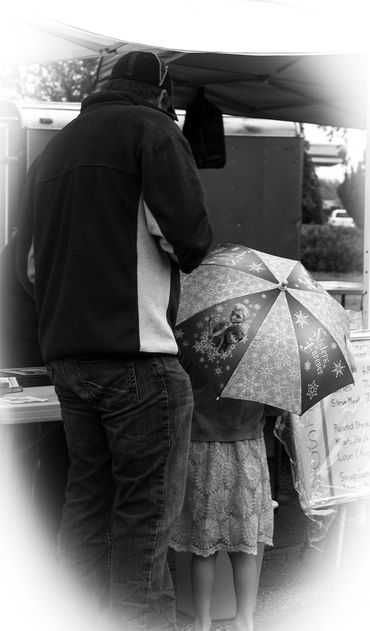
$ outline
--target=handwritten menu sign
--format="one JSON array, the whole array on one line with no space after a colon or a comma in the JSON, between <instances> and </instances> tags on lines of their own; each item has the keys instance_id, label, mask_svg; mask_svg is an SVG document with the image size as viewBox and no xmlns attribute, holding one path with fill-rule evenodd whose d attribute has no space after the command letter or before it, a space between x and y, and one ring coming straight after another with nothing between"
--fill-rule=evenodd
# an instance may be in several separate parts
<instances>
[{"instance_id":1,"label":"handwritten menu sign","mask_svg":"<svg viewBox=\"0 0 370 631\"><path fill-rule=\"evenodd\" d=\"M352 337L352 346L357 370L354 374L355 382L326 397L300 417L295 415L291 416L295 452L297 485L300 495L302 507L309 509L319 508L370 495L370 331L356 331Z\"/></svg>"}]
</instances>

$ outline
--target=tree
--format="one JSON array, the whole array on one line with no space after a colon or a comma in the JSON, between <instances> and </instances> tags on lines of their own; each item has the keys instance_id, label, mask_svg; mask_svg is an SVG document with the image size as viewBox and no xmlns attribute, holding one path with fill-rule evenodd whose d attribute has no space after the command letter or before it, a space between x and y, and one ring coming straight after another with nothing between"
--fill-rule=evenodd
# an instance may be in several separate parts
<instances>
[{"instance_id":1,"label":"tree","mask_svg":"<svg viewBox=\"0 0 370 631\"><path fill-rule=\"evenodd\" d=\"M334 137L334 134L340 135L344 143L341 154L342 163L346 168L344 179L337 187L336 191L342 205L353 218L358 227L364 228L364 207L365 185L365 169L364 162L358 163L356 168L350 165L350 161L346 149L348 130L341 128L332 128L333 132L326 126L321 126L325 132L330 137Z\"/></svg>"},{"instance_id":2,"label":"tree","mask_svg":"<svg viewBox=\"0 0 370 631\"><path fill-rule=\"evenodd\" d=\"M337 192L343 204L343 206L353 218L357 226L364 229L364 212L365 190L365 166L363 162L361 162L357 165L357 169L352 169L348 172L345 175L344 181L337 187Z\"/></svg>"},{"instance_id":3,"label":"tree","mask_svg":"<svg viewBox=\"0 0 370 631\"><path fill-rule=\"evenodd\" d=\"M31 99L41 101L66 101L79 102L94 90L99 59L95 58L92 59L84 59L55 62L51 64L43 64L24 67L15 67L10 70L5 68L0 68L1 88L2 96L6 98Z\"/></svg>"},{"instance_id":4,"label":"tree","mask_svg":"<svg viewBox=\"0 0 370 631\"><path fill-rule=\"evenodd\" d=\"M342 181L337 179L336 180L321 178L319 178L321 196L323 205L323 209L327 219L328 219L330 215L333 210L342 206L342 203L337 192L337 188Z\"/></svg>"},{"instance_id":5,"label":"tree","mask_svg":"<svg viewBox=\"0 0 370 631\"><path fill-rule=\"evenodd\" d=\"M326 216L323 207L319 180L317 176L313 162L307 151L308 143L306 142L304 147L303 166L302 197L302 223L307 224L323 224L326 220Z\"/></svg>"}]
</instances>

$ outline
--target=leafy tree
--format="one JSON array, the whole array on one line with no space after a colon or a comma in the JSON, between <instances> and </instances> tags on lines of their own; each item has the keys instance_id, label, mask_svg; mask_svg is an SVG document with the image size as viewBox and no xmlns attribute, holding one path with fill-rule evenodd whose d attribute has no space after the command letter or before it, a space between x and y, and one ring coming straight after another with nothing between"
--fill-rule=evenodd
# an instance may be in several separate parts
<instances>
[{"instance_id":1,"label":"leafy tree","mask_svg":"<svg viewBox=\"0 0 370 631\"><path fill-rule=\"evenodd\" d=\"M308 143L306 142L304 147L303 166L302 197L302 224L320 224L325 223L326 217L323 206L320 188L320 183L315 170L314 164L308 153Z\"/></svg>"},{"instance_id":2,"label":"leafy tree","mask_svg":"<svg viewBox=\"0 0 370 631\"><path fill-rule=\"evenodd\" d=\"M363 162L358 164L357 169L352 169L348 172L345 175L344 181L337 187L337 192L343 204L343 206L353 218L357 226L364 229L364 212L365 190L365 166Z\"/></svg>"},{"instance_id":3,"label":"leafy tree","mask_svg":"<svg viewBox=\"0 0 370 631\"><path fill-rule=\"evenodd\" d=\"M322 196L324 210L327 216L328 217L333 210L342 206L342 203L338 195L337 190L341 180L335 180L320 178L319 180L320 184L321 198Z\"/></svg>"},{"instance_id":4,"label":"leafy tree","mask_svg":"<svg viewBox=\"0 0 370 631\"><path fill-rule=\"evenodd\" d=\"M343 143L344 155L345 157L345 150L344 148L347 143L348 133L347 129L342 127L338 127L325 125L318 125L318 127L322 129L325 133L329 140L340 141Z\"/></svg>"},{"instance_id":5,"label":"leafy tree","mask_svg":"<svg viewBox=\"0 0 370 631\"><path fill-rule=\"evenodd\" d=\"M98 65L98 58L84 59L53 62L52 64L43 64L24 67L4 68L0 69L1 88L2 96L6 98L31 99L41 101L66 101L79 102L94 90Z\"/></svg>"},{"instance_id":6,"label":"leafy tree","mask_svg":"<svg viewBox=\"0 0 370 631\"><path fill-rule=\"evenodd\" d=\"M358 227L364 228L364 212L365 190L365 167L363 162L359 162L356 169L349 166L349 161L345 146L342 147L341 160L347 169L344 177L344 181L337 186L337 193L342 205L353 218ZM345 145L347 140L348 133L346 129L336 127L331 129L326 126L321 126L330 138L335 135L340 135L343 140Z\"/></svg>"}]
</instances>

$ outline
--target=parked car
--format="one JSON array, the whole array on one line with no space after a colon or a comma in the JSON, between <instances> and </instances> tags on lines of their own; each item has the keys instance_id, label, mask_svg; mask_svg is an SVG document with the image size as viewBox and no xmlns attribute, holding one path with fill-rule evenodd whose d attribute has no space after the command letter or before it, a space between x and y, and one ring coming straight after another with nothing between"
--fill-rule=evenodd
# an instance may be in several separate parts
<instances>
[{"instance_id":1,"label":"parked car","mask_svg":"<svg viewBox=\"0 0 370 631\"><path fill-rule=\"evenodd\" d=\"M328 221L329 225L337 226L356 227L353 218L349 215L345 209L336 209L331 212Z\"/></svg>"}]
</instances>

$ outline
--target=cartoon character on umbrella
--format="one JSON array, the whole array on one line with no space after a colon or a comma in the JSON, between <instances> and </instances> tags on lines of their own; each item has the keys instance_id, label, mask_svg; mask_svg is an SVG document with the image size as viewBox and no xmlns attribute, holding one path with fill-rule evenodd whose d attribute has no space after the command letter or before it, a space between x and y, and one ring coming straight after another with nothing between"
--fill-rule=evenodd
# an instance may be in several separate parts
<instances>
[{"instance_id":1,"label":"cartoon character on umbrella","mask_svg":"<svg viewBox=\"0 0 370 631\"><path fill-rule=\"evenodd\" d=\"M249 316L249 309L244 305L240 303L236 303L233 307L228 322L222 321L217 321L214 323L213 317L210 318L209 327L209 338L216 348L218 352L223 353L230 349L229 348L245 338L246 332L245 324Z\"/></svg>"},{"instance_id":2,"label":"cartoon character on umbrella","mask_svg":"<svg viewBox=\"0 0 370 631\"><path fill-rule=\"evenodd\" d=\"M196 363L212 385L218 397L241 399L256 401L301 415L326 396L354 382L350 350L350 331L347 315L343 307L316 282L300 262L257 251L239 244L228 244L219 246L205 258L199 267L183 279L176 331L180 353Z\"/></svg>"}]
</instances>

